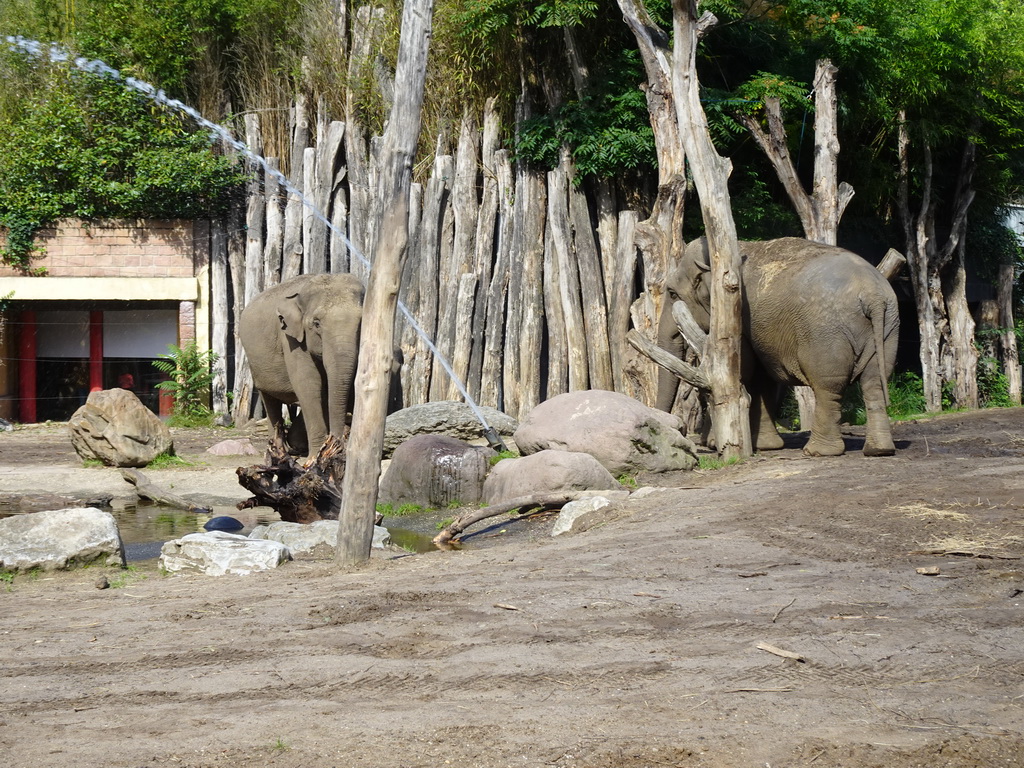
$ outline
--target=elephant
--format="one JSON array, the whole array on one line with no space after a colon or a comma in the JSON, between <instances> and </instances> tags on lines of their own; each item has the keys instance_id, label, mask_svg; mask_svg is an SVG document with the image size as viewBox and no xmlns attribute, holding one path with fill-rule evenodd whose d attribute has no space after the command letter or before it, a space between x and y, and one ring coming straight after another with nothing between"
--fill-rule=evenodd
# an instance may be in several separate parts
<instances>
[{"instance_id":1,"label":"elephant","mask_svg":"<svg viewBox=\"0 0 1024 768\"><path fill-rule=\"evenodd\" d=\"M805 385L811 387L817 400L811 433L803 451L810 456L838 456L846 451L840 430L840 399L848 384L860 380L868 419L863 454L879 457L896 453L887 414L888 394L887 383L895 362L899 330L897 297L885 277L860 256L842 248L798 238L783 238L764 242L741 242L743 342L740 355L741 379L751 398L751 436L757 450L779 449L784 445L774 423L781 385ZM685 344L671 314L674 301L684 301L700 326L707 332L710 321L710 266L707 242L703 237L688 244L680 264L671 272L666 282L667 302L659 322L658 345L680 357ZM666 371L659 372L657 408L671 410L679 380Z\"/></svg>"},{"instance_id":2,"label":"elephant","mask_svg":"<svg viewBox=\"0 0 1024 768\"><path fill-rule=\"evenodd\" d=\"M282 439L284 432L282 405L298 404L305 427L307 451L315 455L329 434L341 435L350 408L358 357L363 295L363 288L358 278L350 274L299 275L270 288L256 296L241 313L238 334L249 361L255 387L259 392L276 439ZM296 443L295 436L290 434L288 442Z\"/></svg>"}]
</instances>

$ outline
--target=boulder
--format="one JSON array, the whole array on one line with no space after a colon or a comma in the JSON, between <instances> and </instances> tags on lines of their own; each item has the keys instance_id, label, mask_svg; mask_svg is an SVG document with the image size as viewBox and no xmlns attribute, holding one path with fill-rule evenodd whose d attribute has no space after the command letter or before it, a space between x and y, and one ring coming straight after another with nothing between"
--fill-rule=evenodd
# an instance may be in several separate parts
<instances>
[{"instance_id":1,"label":"boulder","mask_svg":"<svg viewBox=\"0 0 1024 768\"><path fill-rule=\"evenodd\" d=\"M275 541L283 544L294 558L331 558L334 554L338 536L339 520L321 520L308 524L280 521L256 527L248 536L252 539ZM390 535L385 527L374 525L372 548L383 549L390 545Z\"/></svg>"},{"instance_id":2,"label":"boulder","mask_svg":"<svg viewBox=\"0 0 1024 768\"><path fill-rule=\"evenodd\" d=\"M243 575L275 568L290 558L289 550L282 544L275 541L252 539L240 535L217 531L203 533L193 533L176 540L166 542L161 549L160 564L163 569L169 572L196 571L211 576L230 574Z\"/></svg>"},{"instance_id":3,"label":"boulder","mask_svg":"<svg viewBox=\"0 0 1024 768\"><path fill-rule=\"evenodd\" d=\"M42 511L17 515L0 520L0 570L23 571L37 568L48 571L95 564L123 567L125 563L124 549L115 518L109 513L90 506Z\"/></svg>"},{"instance_id":4,"label":"boulder","mask_svg":"<svg viewBox=\"0 0 1024 768\"><path fill-rule=\"evenodd\" d=\"M249 439L227 439L221 441L206 449L209 454L220 456L247 455L259 455L259 451L255 447Z\"/></svg>"},{"instance_id":5,"label":"boulder","mask_svg":"<svg viewBox=\"0 0 1024 768\"><path fill-rule=\"evenodd\" d=\"M593 456L614 476L642 471L657 472L693 469L697 464L696 447L682 434L683 423L678 417L647 406L630 397L612 391L590 390L559 395L538 405L528 414L514 434L515 442L523 455L545 450L584 452Z\"/></svg>"},{"instance_id":6,"label":"boulder","mask_svg":"<svg viewBox=\"0 0 1024 768\"><path fill-rule=\"evenodd\" d=\"M618 490L622 485L589 453L545 450L522 458L502 460L494 466L484 482L484 502L489 506L524 496L558 493L563 491Z\"/></svg>"},{"instance_id":7,"label":"boulder","mask_svg":"<svg viewBox=\"0 0 1024 768\"><path fill-rule=\"evenodd\" d=\"M586 524L587 517L600 510L611 505L611 500L606 497L598 495L589 498L572 501L565 504L556 519L551 534L552 538L566 533L575 532L582 526Z\"/></svg>"},{"instance_id":8,"label":"boulder","mask_svg":"<svg viewBox=\"0 0 1024 768\"><path fill-rule=\"evenodd\" d=\"M491 467L491 459L497 456L495 451L485 446L472 446L460 440L443 435L422 434L408 439L396 448L381 482L378 498L381 503L394 505L413 504L429 508L444 508L450 505L475 505L482 499L484 480Z\"/></svg>"},{"instance_id":9,"label":"boulder","mask_svg":"<svg viewBox=\"0 0 1024 768\"><path fill-rule=\"evenodd\" d=\"M388 416L385 423L384 456L390 456L399 445L412 437L422 434L441 434L471 443L486 445L481 422L469 405L456 401L437 401L412 406L395 412ZM517 420L493 408L478 406L488 424L508 442L517 426Z\"/></svg>"},{"instance_id":10,"label":"boulder","mask_svg":"<svg viewBox=\"0 0 1024 768\"><path fill-rule=\"evenodd\" d=\"M124 467L143 467L161 454L173 451L173 444L169 428L130 391L118 388L92 392L84 405L73 414L69 422L72 445L83 460L98 460L109 466Z\"/></svg>"}]
</instances>

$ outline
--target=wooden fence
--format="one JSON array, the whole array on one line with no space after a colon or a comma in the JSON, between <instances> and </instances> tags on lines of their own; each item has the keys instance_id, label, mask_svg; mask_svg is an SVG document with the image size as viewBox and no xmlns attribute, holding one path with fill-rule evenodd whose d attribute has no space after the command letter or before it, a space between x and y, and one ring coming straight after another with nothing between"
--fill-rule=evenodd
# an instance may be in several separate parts
<instances>
[{"instance_id":1,"label":"wooden fence","mask_svg":"<svg viewBox=\"0 0 1024 768\"><path fill-rule=\"evenodd\" d=\"M536 404L563 392L587 389L613 389L653 404L656 375L652 364L624 342L630 325L654 339L662 265L648 264L634 244L637 213L618 209L607 187L588 192L576 185L568 156L551 172L536 171L514 162L503 144L498 116L489 103L482 116L465 115L452 153L438 145L426 182L413 187L409 248L399 297L426 337L419 335L408 322L400 322L397 341L405 355L402 377L406 405L463 397L459 387L430 347L433 343L473 401L521 418ZM357 126L315 118L307 129L305 105L300 100L292 110L292 147L288 183L303 196L288 191L273 173L253 182L248 192L244 242L223 235L223 258L213 259L214 297L232 281L234 306L214 306L213 328L225 327L259 291L299 273L352 272L365 279L374 241L375 143ZM243 422L255 409L246 359L235 344L234 416ZM246 117L246 142L259 154L262 145L258 117ZM214 397L227 391L228 372L220 368ZM214 349L227 358L229 339L215 334Z\"/></svg>"}]
</instances>

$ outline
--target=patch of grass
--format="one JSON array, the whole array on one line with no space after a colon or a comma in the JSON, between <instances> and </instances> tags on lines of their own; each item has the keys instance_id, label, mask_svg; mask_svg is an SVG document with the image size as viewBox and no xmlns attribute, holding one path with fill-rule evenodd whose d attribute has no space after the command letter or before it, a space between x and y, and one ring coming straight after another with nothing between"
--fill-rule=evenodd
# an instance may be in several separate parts
<instances>
[{"instance_id":1,"label":"patch of grass","mask_svg":"<svg viewBox=\"0 0 1024 768\"><path fill-rule=\"evenodd\" d=\"M9 571L0 572L0 583L5 584L6 591L11 592L13 589L14 573Z\"/></svg>"},{"instance_id":2,"label":"patch of grass","mask_svg":"<svg viewBox=\"0 0 1024 768\"><path fill-rule=\"evenodd\" d=\"M196 466L193 462L187 461L170 452L165 452L154 458L146 467L152 469L177 468L181 467Z\"/></svg>"},{"instance_id":3,"label":"patch of grass","mask_svg":"<svg viewBox=\"0 0 1024 768\"><path fill-rule=\"evenodd\" d=\"M168 427L181 428L205 428L215 426L214 421L214 414L211 412L199 414L174 414L167 418L166 423Z\"/></svg>"},{"instance_id":4,"label":"patch of grass","mask_svg":"<svg viewBox=\"0 0 1024 768\"><path fill-rule=\"evenodd\" d=\"M87 459L83 460L83 468L100 468L105 466L101 460L93 458L95 459Z\"/></svg>"},{"instance_id":5,"label":"patch of grass","mask_svg":"<svg viewBox=\"0 0 1024 768\"><path fill-rule=\"evenodd\" d=\"M741 463L741 459L737 457L732 457L724 460L712 455L702 455L698 457L698 470L716 470Z\"/></svg>"},{"instance_id":6,"label":"patch of grass","mask_svg":"<svg viewBox=\"0 0 1024 768\"><path fill-rule=\"evenodd\" d=\"M447 518L436 523L435 527L438 531L442 530L452 523L455 518Z\"/></svg>"},{"instance_id":7,"label":"patch of grass","mask_svg":"<svg viewBox=\"0 0 1024 768\"><path fill-rule=\"evenodd\" d=\"M636 477L627 473L621 473L616 479L619 484L628 488L635 489L639 486Z\"/></svg>"},{"instance_id":8,"label":"patch of grass","mask_svg":"<svg viewBox=\"0 0 1024 768\"><path fill-rule=\"evenodd\" d=\"M398 517L422 513L428 511L422 506L408 503L399 505L396 509L391 503L381 503L376 505L376 511L386 517Z\"/></svg>"},{"instance_id":9,"label":"patch of grass","mask_svg":"<svg viewBox=\"0 0 1024 768\"><path fill-rule=\"evenodd\" d=\"M496 456L490 457L489 462L492 467L502 460L512 458L519 458L519 454L513 451L506 450L498 453Z\"/></svg>"},{"instance_id":10,"label":"patch of grass","mask_svg":"<svg viewBox=\"0 0 1024 768\"><path fill-rule=\"evenodd\" d=\"M146 575L142 573L134 566L129 565L122 569L121 573L112 578L108 578L108 584L111 589L121 588L126 586L133 581L137 579L145 579Z\"/></svg>"},{"instance_id":11,"label":"patch of grass","mask_svg":"<svg viewBox=\"0 0 1024 768\"><path fill-rule=\"evenodd\" d=\"M277 752L285 752L290 750L291 748L284 740L283 738L279 737L274 743L271 748L273 750Z\"/></svg>"}]
</instances>

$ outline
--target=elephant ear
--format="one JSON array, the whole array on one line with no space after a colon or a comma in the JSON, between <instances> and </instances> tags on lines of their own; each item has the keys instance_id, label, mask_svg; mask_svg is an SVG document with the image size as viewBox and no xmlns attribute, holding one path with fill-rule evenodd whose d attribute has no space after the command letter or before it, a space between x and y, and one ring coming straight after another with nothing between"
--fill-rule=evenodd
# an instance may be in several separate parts
<instances>
[{"instance_id":1,"label":"elephant ear","mask_svg":"<svg viewBox=\"0 0 1024 768\"><path fill-rule=\"evenodd\" d=\"M302 321L303 311L300 302L300 295L296 293L288 296L278 305L277 310L280 327L286 334L301 344L305 341L305 329Z\"/></svg>"}]
</instances>

